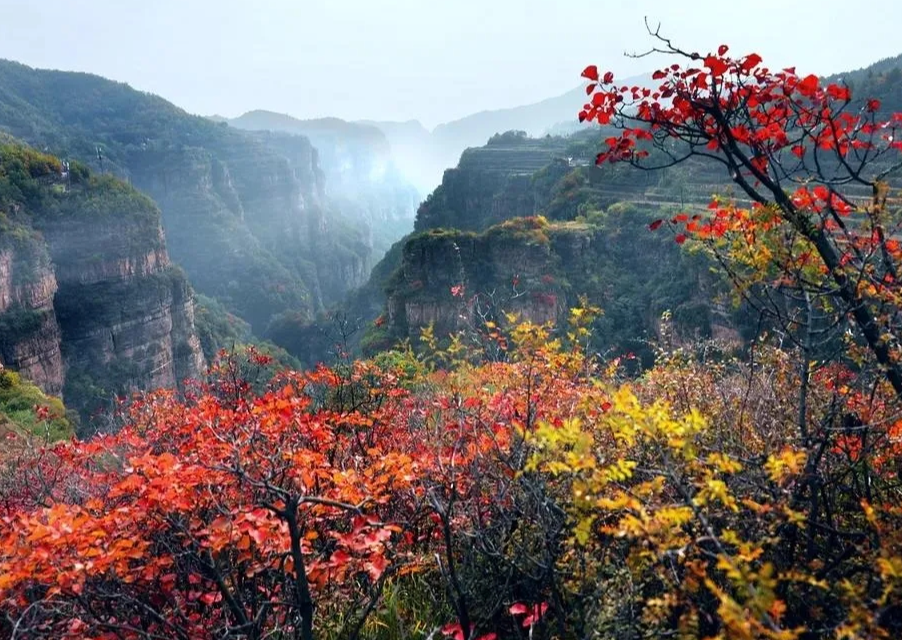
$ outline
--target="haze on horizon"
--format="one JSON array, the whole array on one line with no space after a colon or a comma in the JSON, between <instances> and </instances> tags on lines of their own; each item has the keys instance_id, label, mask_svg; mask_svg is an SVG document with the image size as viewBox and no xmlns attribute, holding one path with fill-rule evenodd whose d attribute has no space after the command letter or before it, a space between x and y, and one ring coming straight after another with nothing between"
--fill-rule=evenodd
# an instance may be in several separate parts
<instances>
[{"instance_id":1,"label":"haze on horizon","mask_svg":"<svg viewBox=\"0 0 902 640\"><path fill-rule=\"evenodd\" d=\"M252 109L266 109L304 118L334 116L350 120L419 120L428 127L483 110L527 104L564 93L578 84L581 69L592 62L626 77L654 69L656 60L625 58L624 51L644 51L651 43L642 20L645 15L679 46L705 51L727 42L737 53L757 51L771 67L796 65L800 71L826 74L860 67L901 52L894 35L902 16L902 4L895 0L873 0L862 15L840 0L806 0L792 3L766 0L742 6L714 0L678 3L643 0L512 0L437 2L394 0L381 2L308 0L164 0L144 1L0 0L0 56L33 66L95 73L155 93L196 114L233 117Z\"/></svg>"}]
</instances>

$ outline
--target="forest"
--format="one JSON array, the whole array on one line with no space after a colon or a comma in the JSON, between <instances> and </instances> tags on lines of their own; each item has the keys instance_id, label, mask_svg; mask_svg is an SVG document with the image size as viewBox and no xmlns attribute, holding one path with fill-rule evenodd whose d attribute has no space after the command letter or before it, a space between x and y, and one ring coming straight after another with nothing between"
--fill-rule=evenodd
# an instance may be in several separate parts
<instances>
[{"instance_id":1,"label":"forest","mask_svg":"<svg viewBox=\"0 0 902 640\"><path fill-rule=\"evenodd\" d=\"M684 638L738 640L890 639L902 637L902 275L898 172L902 166L902 115L882 92L899 81L896 64L867 79L826 78L767 67L758 53L734 54L726 44L705 55L681 49L652 31L656 59L673 63L652 73L654 87L620 85L614 73L587 65L585 105L574 104L574 119L592 126L566 143L567 159L545 162L562 142L503 133L465 156L420 208L414 232L389 252L360 296L369 305L364 350L334 343L331 361L306 367L278 349L235 345L250 341L251 324L230 313L243 307L203 297L196 316L188 283L168 266L143 277L164 281L152 295L195 323L169 350L208 360L206 371L183 384L140 391L109 406L99 434L74 439L64 405L5 369L0 378L0 437L0 637L78 640L326 639L543 640ZM54 159L8 146L0 172L4 219L30 263L66 264L53 239L54 219L11 205L68 202ZM161 252L160 211L130 186L80 170L82 214L105 219L128 207ZM507 146L529 149L515 172L497 173ZM604 195L611 185L649 191L633 204ZM85 301L80 288L56 274L70 308ZM722 187L701 205L680 184ZM210 123L189 121L215 141L233 139ZM38 295L16 284L23 304ZM540 210L528 216L507 216L525 206ZM144 157L126 140L120 152ZM50 212L71 221L63 205Z\"/></svg>"}]
</instances>

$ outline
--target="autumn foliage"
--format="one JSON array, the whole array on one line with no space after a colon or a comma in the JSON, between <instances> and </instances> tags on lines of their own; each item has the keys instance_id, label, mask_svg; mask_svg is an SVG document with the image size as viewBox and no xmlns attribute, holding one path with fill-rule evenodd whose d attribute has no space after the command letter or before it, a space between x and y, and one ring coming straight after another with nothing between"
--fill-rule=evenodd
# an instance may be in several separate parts
<instances>
[{"instance_id":1,"label":"autumn foliage","mask_svg":"<svg viewBox=\"0 0 902 640\"><path fill-rule=\"evenodd\" d=\"M661 45L651 51L678 60L652 74L658 88L618 86L612 73L600 74L595 65L585 69L590 99L578 117L613 128L596 162L627 162L646 170L698 160L723 166L725 177L739 188L740 198L714 198L708 211L672 218L679 243L693 236L714 250L747 297L756 297L757 305L808 342L825 340L830 327L853 331L898 394L902 395L899 338L899 215L887 202L891 183L902 164L902 114L883 114L879 100L865 97L854 99L850 88L841 83L823 84L817 76L797 74L795 67L772 71L757 53L732 57L726 44L706 55L679 49L656 31L652 34ZM749 285L763 283L790 296L788 308L783 297L749 296Z\"/></svg>"},{"instance_id":2,"label":"autumn foliage","mask_svg":"<svg viewBox=\"0 0 902 640\"><path fill-rule=\"evenodd\" d=\"M656 637L677 629L684 637L802 638L814 628L838 637L892 637L901 628L902 562L897 554L902 514L895 497L900 429L888 388L861 389L859 376L841 367L817 380L811 391L807 426L819 446L813 452L794 425L796 387L791 355L761 344L755 368L736 361L703 364L689 351L662 352L659 365L632 383L621 379L618 362L596 363L580 349L582 310L576 310L569 334L555 339L546 328L524 325L491 330L489 339L509 341L505 361L472 365L458 352L449 371L358 363L346 369L280 374L259 393L235 377L231 360L220 364L205 387L183 401L164 391L135 399L126 427L115 435L35 449L33 462L54 470L45 485L4 485L0 573L4 636L68 638L376 637L435 632L450 637L584 637L593 630L620 637ZM841 430L842 416L853 411L876 425L864 430ZM6 475L24 473L22 454L7 459Z\"/></svg>"}]
</instances>

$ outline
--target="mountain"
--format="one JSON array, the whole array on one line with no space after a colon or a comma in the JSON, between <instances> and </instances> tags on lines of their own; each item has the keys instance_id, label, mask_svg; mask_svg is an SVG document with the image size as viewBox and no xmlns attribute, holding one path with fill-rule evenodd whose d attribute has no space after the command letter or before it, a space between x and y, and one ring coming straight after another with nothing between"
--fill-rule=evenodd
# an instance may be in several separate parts
<instances>
[{"instance_id":1,"label":"mountain","mask_svg":"<svg viewBox=\"0 0 902 640\"><path fill-rule=\"evenodd\" d=\"M151 196L161 210L170 253L199 291L221 301L228 310L250 322L256 332L262 332L274 315L290 310L310 317L365 280L372 263L371 231L355 210L346 211L327 195L327 178L320 166L318 152L306 137L282 134L255 135L187 113L163 99L93 75L34 69L4 60L0 64L0 130L60 157L79 160L98 172L115 174Z\"/></svg>"},{"instance_id":2,"label":"mountain","mask_svg":"<svg viewBox=\"0 0 902 640\"><path fill-rule=\"evenodd\" d=\"M302 136L310 141L316 149L318 162L324 173L327 195L330 201L347 218L362 222L369 227L375 260L379 258L397 239L409 231L422 194L396 164L392 147L383 132L371 125L347 122L337 118L326 118L311 120L300 120L285 114L256 110L226 121L231 127L252 132L275 132Z\"/></svg>"},{"instance_id":3,"label":"mountain","mask_svg":"<svg viewBox=\"0 0 902 640\"><path fill-rule=\"evenodd\" d=\"M437 126L431 134L444 146L455 142L466 147L482 145L494 134L510 130L519 130L533 136L539 136L558 123L569 120L576 121L580 107L585 103L586 94L582 85L561 95L543 100L536 103L509 108L483 111ZM625 83L638 83L639 79L627 79Z\"/></svg>"},{"instance_id":4,"label":"mountain","mask_svg":"<svg viewBox=\"0 0 902 640\"><path fill-rule=\"evenodd\" d=\"M563 94L530 104L501 109L483 111L439 125L430 132L417 121L397 122L365 121L381 129L391 143L396 155L408 174L415 175L418 183L428 184L430 190L437 186L445 169L455 167L464 149L483 146L492 136L509 131L522 131L533 137L552 135L569 135L584 128L578 123L577 114L586 100L585 88L581 85ZM624 84L646 86L651 84L650 74L625 78Z\"/></svg>"}]
</instances>

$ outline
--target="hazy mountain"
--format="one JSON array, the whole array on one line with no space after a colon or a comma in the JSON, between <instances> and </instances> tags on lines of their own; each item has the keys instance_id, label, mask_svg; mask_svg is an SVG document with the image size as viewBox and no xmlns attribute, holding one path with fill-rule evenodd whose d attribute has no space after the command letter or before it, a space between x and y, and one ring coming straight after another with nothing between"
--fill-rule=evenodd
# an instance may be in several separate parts
<instances>
[{"instance_id":1,"label":"hazy mountain","mask_svg":"<svg viewBox=\"0 0 902 640\"><path fill-rule=\"evenodd\" d=\"M367 144L375 151L388 154L390 148L385 136L377 127L342 120L338 118L325 118L302 120L289 115L263 110L254 110L232 119L221 119L232 126L241 129L258 131L263 130L278 131L307 136L316 147L324 143L333 144L344 143ZM218 118L214 115L211 119Z\"/></svg>"},{"instance_id":2,"label":"hazy mountain","mask_svg":"<svg viewBox=\"0 0 902 640\"><path fill-rule=\"evenodd\" d=\"M563 94L530 104L501 109L480 111L460 119L438 125L431 133L417 121L398 122L372 121L365 122L381 129L392 145L398 162L406 171L416 175L416 181L428 184L430 189L438 185L445 169L456 166L461 154L466 148L483 146L493 135L513 130L525 132L531 136L558 135L573 133L581 127L576 116L586 101L585 87L581 85ZM624 79L623 84L644 86L651 83L650 74Z\"/></svg>"},{"instance_id":3,"label":"hazy mountain","mask_svg":"<svg viewBox=\"0 0 902 640\"><path fill-rule=\"evenodd\" d=\"M274 132L308 138L315 148L318 161L326 177L327 193L344 212L354 218L365 221L372 231L371 238L375 254L379 256L399 238L410 231L418 204L429 188L428 184L415 182L401 166L385 133L375 126L332 118L301 120L289 115L256 109L233 119L221 120L234 128L256 132Z\"/></svg>"}]
</instances>

